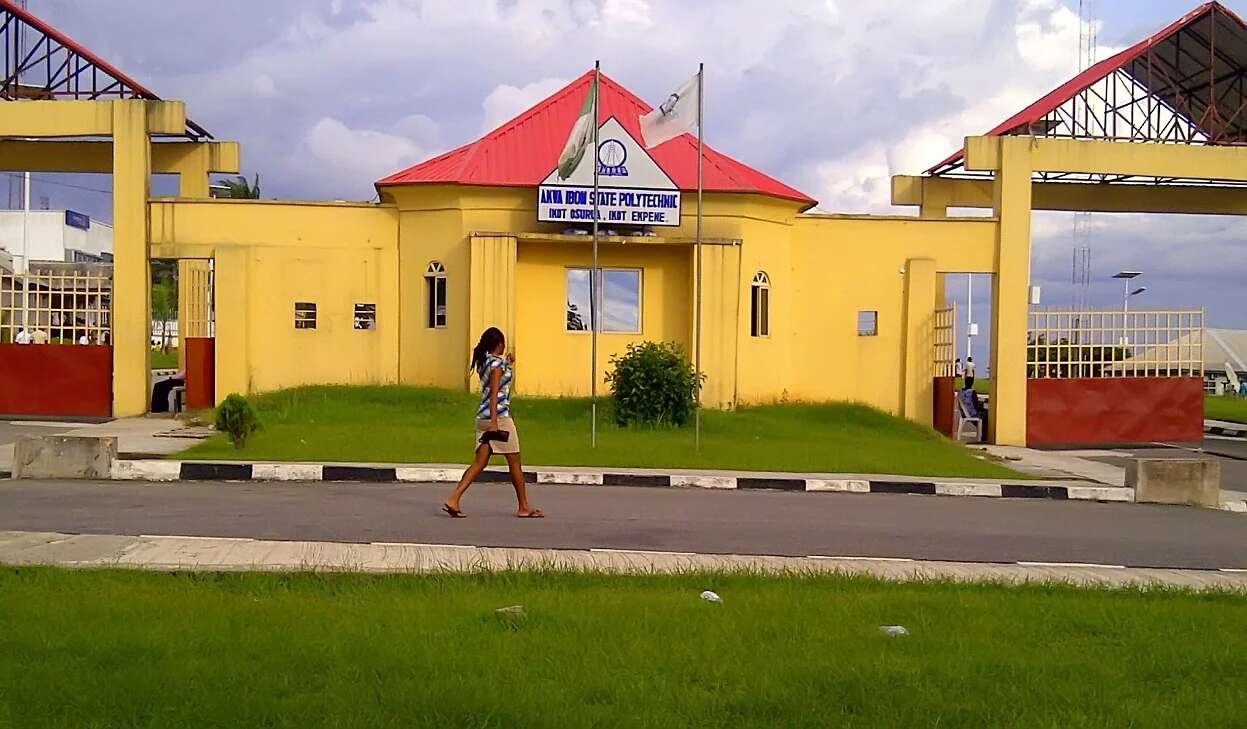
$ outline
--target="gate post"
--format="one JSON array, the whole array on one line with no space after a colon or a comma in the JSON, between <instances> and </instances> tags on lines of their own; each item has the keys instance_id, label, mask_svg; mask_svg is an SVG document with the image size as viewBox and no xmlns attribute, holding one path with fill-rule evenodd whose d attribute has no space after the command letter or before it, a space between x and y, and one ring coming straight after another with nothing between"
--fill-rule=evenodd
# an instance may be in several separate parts
<instances>
[{"instance_id":1,"label":"gate post","mask_svg":"<svg viewBox=\"0 0 1247 729\"><path fill-rule=\"evenodd\" d=\"M995 444L1026 446L1027 378L1026 363L1029 302L1032 187L1031 139L1026 137L1002 137L995 141L999 144L999 162L993 187L995 214L997 218L997 267L992 285L992 306L990 415L988 419L989 438Z\"/></svg>"},{"instance_id":2,"label":"gate post","mask_svg":"<svg viewBox=\"0 0 1247 729\"><path fill-rule=\"evenodd\" d=\"M150 310L150 270L147 205L151 171L151 155L147 124L148 102L141 100L114 100L112 106L113 172L114 285L112 300L113 318L113 417L144 415L149 406L151 317Z\"/></svg>"},{"instance_id":3,"label":"gate post","mask_svg":"<svg viewBox=\"0 0 1247 729\"><path fill-rule=\"evenodd\" d=\"M907 259L905 269L903 386L903 413L908 419L927 425L933 424L933 383L934 373L933 350L933 322L937 293L935 260L927 258Z\"/></svg>"}]
</instances>

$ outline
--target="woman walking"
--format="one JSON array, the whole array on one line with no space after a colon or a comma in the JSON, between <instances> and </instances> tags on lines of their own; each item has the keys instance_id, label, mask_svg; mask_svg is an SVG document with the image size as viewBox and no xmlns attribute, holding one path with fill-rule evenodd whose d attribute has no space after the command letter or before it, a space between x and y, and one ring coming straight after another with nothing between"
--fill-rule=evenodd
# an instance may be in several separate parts
<instances>
[{"instance_id":1,"label":"woman walking","mask_svg":"<svg viewBox=\"0 0 1247 729\"><path fill-rule=\"evenodd\" d=\"M476 415L475 460L466 471L451 496L442 504L442 509L452 518L462 518L466 515L460 509L462 496L488 464L491 455L496 454L505 456L517 499L517 518L544 518L542 510L532 508L528 502L521 460L518 433L510 414L510 388L514 377L512 356L506 354L505 336L498 328L490 327L484 331L473 352L471 366L480 380L482 396Z\"/></svg>"}]
</instances>

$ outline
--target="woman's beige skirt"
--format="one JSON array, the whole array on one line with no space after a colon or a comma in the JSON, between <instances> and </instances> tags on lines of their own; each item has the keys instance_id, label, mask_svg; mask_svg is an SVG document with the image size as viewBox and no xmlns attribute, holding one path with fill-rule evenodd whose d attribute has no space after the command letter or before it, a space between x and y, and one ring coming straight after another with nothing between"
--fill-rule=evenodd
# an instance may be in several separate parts
<instances>
[{"instance_id":1,"label":"woman's beige skirt","mask_svg":"<svg viewBox=\"0 0 1247 729\"><path fill-rule=\"evenodd\" d=\"M489 444L494 454L519 454L520 450L518 432L511 417L501 416L498 420L498 429L509 433L508 441L491 440ZM489 428L490 419L479 419L475 420L476 427L475 444L474 448L479 448L481 438Z\"/></svg>"}]
</instances>

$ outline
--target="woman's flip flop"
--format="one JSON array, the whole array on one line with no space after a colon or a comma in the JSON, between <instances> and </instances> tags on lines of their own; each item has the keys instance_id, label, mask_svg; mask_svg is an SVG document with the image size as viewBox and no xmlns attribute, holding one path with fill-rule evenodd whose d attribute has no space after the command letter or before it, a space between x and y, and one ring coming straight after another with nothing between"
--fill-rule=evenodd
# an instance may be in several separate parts
<instances>
[{"instance_id":1,"label":"woman's flip flop","mask_svg":"<svg viewBox=\"0 0 1247 729\"><path fill-rule=\"evenodd\" d=\"M450 507L449 505L443 504L441 509L446 513L453 518L466 518L466 515L461 511L457 509Z\"/></svg>"},{"instance_id":2,"label":"woman's flip flop","mask_svg":"<svg viewBox=\"0 0 1247 729\"><path fill-rule=\"evenodd\" d=\"M517 518L544 518L545 516L543 512L539 509L534 509L526 514L516 514Z\"/></svg>"}]
</instances>

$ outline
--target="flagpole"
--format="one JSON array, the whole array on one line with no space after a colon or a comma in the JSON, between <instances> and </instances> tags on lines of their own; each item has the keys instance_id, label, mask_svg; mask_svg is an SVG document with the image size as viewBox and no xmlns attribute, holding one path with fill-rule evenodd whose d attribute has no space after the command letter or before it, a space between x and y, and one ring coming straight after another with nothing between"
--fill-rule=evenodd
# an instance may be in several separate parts
<instances>
[{"instance_id":1,"label":"flagpole","mask_svg":"<svg viewBox=\"0 0 1247 729\"><path fill-rule=\"evenodd\" d=\"M590 315L591 325L591 447L596 449L597 439L597 381L598 335L601 307L598 240L599 232L598 209L599 165L598 155L599 138L600 60L595 62L593 87L591 91L593 95L593 139L592 158L593 176L592 263L590 279L591 307Z\"/></svg>"},{"instance_id":2,"label":"flagpole","mask_svg":"<svg viewBox=\"0 0 1247 729\"><path fill-rule=\"evenodd\" d=\"M699 62L698 81L698 136L697 185L697 208L695 254L696 282L695 339L695 372L697 379L695 421L695 450L701 451L701 411L702 399L701 395L702 359L702 233L703 211L703 175L704 143L703 114L704 64Z\"/></svg>"}]
</instances>

